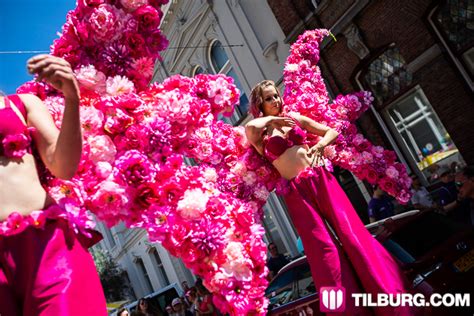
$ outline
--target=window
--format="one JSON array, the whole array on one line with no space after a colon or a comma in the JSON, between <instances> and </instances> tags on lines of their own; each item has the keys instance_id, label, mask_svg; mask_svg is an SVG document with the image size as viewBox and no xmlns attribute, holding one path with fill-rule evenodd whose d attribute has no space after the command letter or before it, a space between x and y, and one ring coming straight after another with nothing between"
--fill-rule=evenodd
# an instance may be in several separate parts
<instances>
[{"instance_id":1,"label":"window","mask_svg":"<svg viewBox=\"0 0 474 316\"><path fill-rule=\"evenodd\" d=\"M393 45L383 53L376 59L371 62L367 68L363 77L366 83L379 103L381 104L403 92L404 89L411 84L412 78L411 72L407 71L405 61L400 54L399 49Z\"/></svg>"},{"instance_id":2,"label":"window","mask_svg":"<svg viewBox=\"0 0 474 316\"><path fill-rule=\"evenodd\" d=\"M449 48L454 54L464 65L469 71L472 80L474 76L474 0L446 0L436 10L433 19L437 29Z\"/></svg>"},{"instance_id":3,"label":"window","mask_svg":"<svg viewBox=\"0 0 474 316\"><path fill-rule=\"evenodd\" d=\"M111 248L115 247L116 243L113 235L112 234L111 229L104 225L104 230L106 234L108 243L109 243L110 248Z\"/></svg>"},{"instance_id":4,"label":"window","mask_svg":"<svg viewBox=\"0 0 474 316\"><path fill-rule=\"evenodd\" d=\"M391 126L399 135L406 150L416 163L420 171L423 171L432 164L442 162L447 164L449 158L458 161L463 161L456 147L446 130L437 116L428 100L419 86L390 106L385 111L385 115Z\"/></svg>"},{"instance_id":5,"label":"window","mask_svg":"<svg viewBox=\"0 0 474 316\"><path fill-rule=\"evenodd\" d=\"M228 56L225 50L220 41L216 40L211 43L209 57L210 59L210 63L213 73L218 74L224 74L234 79L234 83L240 91L241 94L240 99L240 105L235 108L234 115L230 118L230 123L234 124L247 115L249 103L248 99L245 93L242 85L235 71L230 63Z\"/></svg>"},{"instance_id":6,"label":"window","mask_svg":"<svg viewBox=\"0 0 474 316\"><path fill-rule=\"evenodd\" d=\"M165 270L164 266L158 252L156 248L152 248L154 249L151 251L152 259L153 257L155 267L157 268L160 285L165 286L170 284L170 282Z\"/></svg>"},{"instance_id":7,"label":"window","mask_svg":"<svg viewBox=\"0 0 474 316\"><path fill-rule=\"evenodd\" d=\"M204 74L205 72L205 71L201 66L197 65L196 65L192 71L192 77L193 77L199 74Z\"/></svg>"},{"instance_id":8,"label":"window","mask_svg":"<svg viewBox=\"0 0 474 316\"><path fill-rule=\"evenodd\" d=\"M145 281L146 289L144 290L148 293L152 292L153 291L153 287L147 271L143 261L141 258L137 258L136 257L135 262L139 269Z\"/></svg>"}]
</instances>

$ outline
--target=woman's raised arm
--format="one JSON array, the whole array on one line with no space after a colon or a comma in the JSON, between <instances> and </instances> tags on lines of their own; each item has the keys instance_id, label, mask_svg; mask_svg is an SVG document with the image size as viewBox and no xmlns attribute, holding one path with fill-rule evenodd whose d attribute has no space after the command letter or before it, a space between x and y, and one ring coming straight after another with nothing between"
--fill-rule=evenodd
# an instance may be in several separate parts
<instances>
[{"instance_id":1,"label":"woman's raised arm","mask_svg":"<svg viewBox=\"0 0 474 316\"><path fill-rule=\"evenodd\" d=\"M32 58L28 61L28 70L32 73L38 75L37 80L44 80L63 93L65 100L65 107L60 132L56 127L46 107L40 99L32 95L20 95L20 97L25 104L28 112L28 124L37 130L32 134L41 157L46 166L56 177L64 179L69 179L73 177L77 169L81 157L82 149L82 136L79 112L79 107L80 97L79 88L70 65L64 60L60 58L48 55L39 55Z\"/></svg>"}]
</instances>

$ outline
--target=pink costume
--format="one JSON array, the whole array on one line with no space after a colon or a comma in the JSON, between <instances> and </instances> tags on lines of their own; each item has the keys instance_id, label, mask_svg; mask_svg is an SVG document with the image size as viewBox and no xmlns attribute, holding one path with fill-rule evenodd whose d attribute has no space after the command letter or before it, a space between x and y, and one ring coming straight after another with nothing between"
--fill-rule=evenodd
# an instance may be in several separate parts
<instances>
[{"instance_id":1,"label":"pink costume","mask_svg":"<svg viewBox=\"0 0 474 316\"><path fill-rule=\"evenodd\" d=\"M318 290L324 286L343 286L346 290L346 306L345 315L371 315L371 310L355 306L351 297L351 293L372 293L373 297L377 293L408 293L403 273L394 259L379 242L372 237L365 227L345 194L332 174L322 167L315 167L306 169L290 181L289 191L284 196L291 218L302 240L307 258L310 265L314 281ZM291 137L274 136L264 140L265 148L265 155L271 162L284 152L283 148L288 148L296 144L305 144L305 132L297 126L286 134ZM400 307L395 308L387 307L374 309L375 315L412 315L412 310ZM326 225L325 219L338 235L339 243L335 239ZM282 144L276 146L277 142Z\"/></svg>"},{"instance_id":2,"label":"pink costume","mask_svg":"<svg viewBox=\"0 0 474 316\"><path fill-rule=\"evenodd\" d=\"M0 222L0 316L99 315L106 315L106 302L93 260L86 249L101 240L101 235L91 229L89 219L81 212L76 213L65 211L69 206L64 207L54 204L43 210L34 211L25 217L13 211L5 220ZM10 158L21 158L25 152L31 152L30 139L27 129L11 106L9 100L5 97L5 108L0 109L0 155ZM14 102L21 114L26 117L25 108L18 96L10 96L9 99Z\"/></svg>"}]
</instances>

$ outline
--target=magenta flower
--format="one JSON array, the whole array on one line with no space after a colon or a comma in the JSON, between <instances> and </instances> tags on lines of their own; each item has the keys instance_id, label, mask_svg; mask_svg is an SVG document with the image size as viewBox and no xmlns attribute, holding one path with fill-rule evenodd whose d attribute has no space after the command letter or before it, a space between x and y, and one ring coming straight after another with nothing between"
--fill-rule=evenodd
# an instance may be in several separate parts
<instances>
[{"instance_id":1,"label":"magenta flower","mask_svg":"<svg viewBox=\"0 0 474 316\"><path fill-rule=\"evenodd\" d=\"M122 179L126 183L131 186L136 187L143 183L147 181L151 181L154 177L155 169L149 158L138 151L134 150L129 151L125 152L122 156L117 159L116 164L117 169L115 174L116 178Z\"/></svg>"},{"instance_id":2,"label":"magenta flower","mask_svg":"<svg viewBox=\"0 0 474 316\"><path fill-rule=\"evenodd\" d=\"M13 158L20 158L24 156L27 152L27 150L30 145L30 138L23 133L19 133L21 134L8 135L2 139L3 153L6 157Z\"/></svg>"}]
</instances>

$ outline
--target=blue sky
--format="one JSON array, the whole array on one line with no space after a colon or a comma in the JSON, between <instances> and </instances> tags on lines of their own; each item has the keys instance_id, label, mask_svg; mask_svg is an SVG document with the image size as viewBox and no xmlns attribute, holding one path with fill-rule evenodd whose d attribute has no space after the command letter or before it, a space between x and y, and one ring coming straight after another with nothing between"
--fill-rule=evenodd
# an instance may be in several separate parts
<instances>
[{"instance_id":1,"label":"blue sky","mask_svg":"<svg viewBox=\"0 0 474 316\"><path fill-rule=\"evenodd\" d=\"M76 5L74 0L0 0L0 51L38 50L45 51L49 51L49 47L57 37L57 32L60 32L68 11L74 9ZM32 79L26 70L26 61L35 54L0 54L0 90L8 94L15 93L16 88L23 83Z\"/></svg>"}]
</instances>

